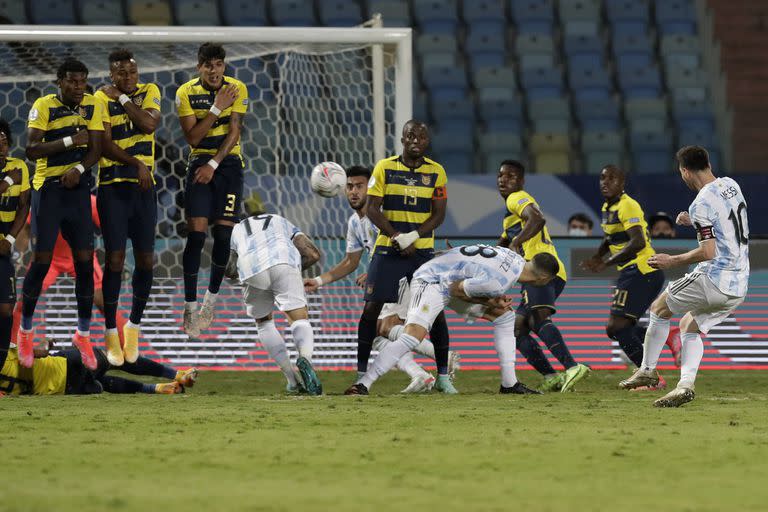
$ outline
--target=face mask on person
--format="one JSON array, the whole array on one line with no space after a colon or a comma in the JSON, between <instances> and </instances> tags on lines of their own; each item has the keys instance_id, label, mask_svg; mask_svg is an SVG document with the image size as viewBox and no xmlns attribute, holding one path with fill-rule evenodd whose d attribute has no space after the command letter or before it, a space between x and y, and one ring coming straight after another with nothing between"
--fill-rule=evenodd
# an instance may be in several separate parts
<instances>
[{"instance_id":1,"label":"face mask on person","mask_svg":"<svg viewBox=\"0 0 768 512\"><path fill-rule=\"evenodd\" d=\"M587 231L581 228L574 227L570 228L569 227L568 235L571 237L584 237L588 236L588 235Z\"/></svg>"}]
</instances>

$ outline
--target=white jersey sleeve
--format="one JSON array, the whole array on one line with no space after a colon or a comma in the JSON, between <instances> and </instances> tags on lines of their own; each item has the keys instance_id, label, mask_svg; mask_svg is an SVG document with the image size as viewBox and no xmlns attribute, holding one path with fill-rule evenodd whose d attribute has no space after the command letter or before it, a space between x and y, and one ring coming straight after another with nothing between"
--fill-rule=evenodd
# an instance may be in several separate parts
<instances>
[{"instance_id":1,"label":"white jersey sleeve","mask_svg":"<svg viewBox=\"0 0 768 512\"><path fill-rule=\"evenodd\" d=\"M231 247L238 255L238 271L240 280L243 281L278 264L288 264L301 270L301 257L293 242L294 238L302 233L296 226L286 219L278 215L269 214L245 218L233 230L231 241Z\"/></svg>"},{"instance_id":2,"label":"white jersey sleeve","mask_svg":"<svg viewBox=\"0 0 768 512\"><path fill-rule=\"evenodd\" d=\"M357 213L353 213L350 217L348 221L346 243L346 252L351 253L366 250L371 253L376 239L378 235L378 231L367 217L360 217Z\"/></svg>"},{"instance_id":3,"label":"white jersey sleeve","mask_svg":"<svg viewBox=\"0 0 768 512\"><path fill-rule=\"evenodd\" d=\"M746 202L739 186L732 178L717 178L701 189L688 210L700 243L709 240L715 240L716 252L713 259L698 264L695 271L707 275L720 291L727 295L741 297L746 295L749 276L749 231Z\"/></svg>"}]
</instances>

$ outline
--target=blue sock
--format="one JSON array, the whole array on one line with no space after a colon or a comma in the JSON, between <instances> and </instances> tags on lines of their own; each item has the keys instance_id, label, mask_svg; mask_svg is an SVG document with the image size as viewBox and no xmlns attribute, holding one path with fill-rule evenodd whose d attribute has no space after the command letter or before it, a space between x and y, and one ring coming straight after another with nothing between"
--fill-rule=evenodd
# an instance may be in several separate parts
<instances>
[{"instance_id":1,"label":"blue sock","mask_svg":"<svg viewBox=\"0 0 768 512\"><path fill-rule=\"evenodd\" d=\"M177 370L171 367L163 365L162 373L162 377L170 380L174 380L176 378Z\"/></svg>"},{"instance_id":2,"label":"blue sock","mask_svg":"<svg viewBox=\"0 0 768 512\"><path fill-rule=\"evenodd\" d=\"M24 330L31 330L35 309L42 287L44 279L50 267L50 263L39 263L33 262L30 266L26 274L23 284L22 315L22 319L21 323Z\"/></svg>"},{"instance_id":3,"label":"blue sock","mask_svg":"<svg viewBox=\"0 0 768 512\"><path fill-rule=\"evenodd\" d=\"M211 254L211 271L208 290L212 293L218 293L224 276L224 272L230 255L230 240L233 227L224 225L215 225L212 230L212 233L214 241Z\"/></svg>"},{"instance_id":4,"label":"blue sock","mask_svg":"<svg viewBox=\"0 0 768 512\"><path fill-rule=\"evenodd\" d=\"M22 329L26 330L27 331L32 330L33 324L33 316L23 316L22 314L21 325Z\"/></svg>"},{"instance_id":5,"label":"blue sock","mask_svg":"<svg viewBox=\"0 0 768 512\"><path fill-rule=\"evenodd\" d=\"M577 365L564 341L558 328L548 319L536 325L535 324L534 329L539 338L545 343L549 350L563 366L566 370Z\"/></svg>"},{"instance_id":6,"label":"blue sock","mask_svg":"<svg viewBox=\"0 0 768 512\"><path fill-rule=\"evenodd\" d=\"M155 386L156 385L152 384L143 383L142 386L141 393L151 394L155 394Z\"/></svg>"},{"instance_id":7,"label":"blue sock","mask_svg":"<svg viewBox=\"0 0 768 512\"><path fill-rule=\"evenodd\" d=\"M78 329L83 332L89 332L93 307L94 291L93 264L93 258L83 262L75 261L74 264L76 275L75 292L77 304L78 321Z\"/></svg>"},{"instance_id":8,"label":"blue sock","mask_svg":"<svg viewBox=\"0 0 768 512\"><path fill-rule=\"evenodd\" d=\"M186 302L195 302L197 298L197 293L198 273L201 262L202 251L205 244L206 236L205 232L191 231L187 234L187 239L182 258L184 279L185 299Z\"/></svg>"}]
</instances>

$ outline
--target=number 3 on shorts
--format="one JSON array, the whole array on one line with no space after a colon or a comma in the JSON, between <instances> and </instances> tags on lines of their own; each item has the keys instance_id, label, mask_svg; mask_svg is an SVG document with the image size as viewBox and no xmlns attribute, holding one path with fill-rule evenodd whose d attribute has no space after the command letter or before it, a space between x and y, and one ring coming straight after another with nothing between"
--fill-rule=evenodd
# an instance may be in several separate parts
<instances>
[{"instance_id":1,"label":"number 3 on shorts","mask_svg":"<svg viewBox=\"0 0 768 512\"><path fill-rule=\"evenodd\" d=\"M237 198L236 194L227 194L226 199L227 197L227 202L225 208L225 212L231 213L234 212L236 199Z\"/></svg>"}]
</instances>

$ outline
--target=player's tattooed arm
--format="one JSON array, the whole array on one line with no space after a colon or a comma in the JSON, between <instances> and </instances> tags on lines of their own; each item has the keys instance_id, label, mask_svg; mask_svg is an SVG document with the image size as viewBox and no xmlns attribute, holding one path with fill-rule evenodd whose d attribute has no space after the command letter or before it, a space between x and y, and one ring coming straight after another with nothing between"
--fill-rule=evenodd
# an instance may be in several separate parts
<instances>
[{"instance_id":1,"label":"player's tattooed arm","mask_svg":"<svg viewBox=\"0 0 768 512\"><path fill-rule=\"evenodd\" d=\"M520 233L510 241L513 250L521 254L522 252L522 245L542 231L546 223L545 219L542 212L536 204L531 203L523 209L520 215L524 222L524 226Z\"/></svg>"},{"instance_id":2,"label":"player's tattooed arm","mask_svg":"<svg viewBox=\"0 0 768 512\"><path fill-rule=\"evenodd\" d=\"M230 256L227 264L225 268L225 276L230 279L238 279L238 273L237 266L238 256L236 251L230 251Z\"/></svg>"},{"instance_id":3,"label":"player's tattooed arm","mask_svg":"<svg viewBox=\"0 0 768 512\"><path fill-rule=\"evenodd\" d=\"M319 249L315 245L310 238L303 234L298 234L293 239L294 244L301 256L302 271L307 269L319 261L321 256Z\"/></svg>"}]
</instances>

